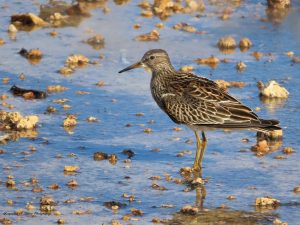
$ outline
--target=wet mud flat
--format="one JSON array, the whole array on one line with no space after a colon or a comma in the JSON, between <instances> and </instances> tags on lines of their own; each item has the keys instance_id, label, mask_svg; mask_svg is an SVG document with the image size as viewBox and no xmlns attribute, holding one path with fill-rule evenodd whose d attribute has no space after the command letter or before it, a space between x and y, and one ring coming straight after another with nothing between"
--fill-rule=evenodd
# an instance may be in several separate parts
<instances>
[{"instance_id":1,"label":"wet mud flat","mask_svg":"<svg viewBox=\"0 0 300 225\"><path fill-rule=\"evenodd\" d=\"M0 223L7 224L210 224L299 224L299 143L299 69L300 55L299 28L300 4L296 1L215 1L79 1L0 1L0 101L1 105L0 122L0 204ZM195 177L191 168L196 147L193 133L188 128L174 124L156 105L152 99L149 88L150 76L141 69L125 74L117 74L120 69L139 60L144 53L151 48L162 48L167 50L174 66L183 71L190 71L213 80L255 111L260 117L281 120L282 138L270 140L253 132L212 131L207 133L208 143L201 177Z\"/></svg>"}]
</instances>

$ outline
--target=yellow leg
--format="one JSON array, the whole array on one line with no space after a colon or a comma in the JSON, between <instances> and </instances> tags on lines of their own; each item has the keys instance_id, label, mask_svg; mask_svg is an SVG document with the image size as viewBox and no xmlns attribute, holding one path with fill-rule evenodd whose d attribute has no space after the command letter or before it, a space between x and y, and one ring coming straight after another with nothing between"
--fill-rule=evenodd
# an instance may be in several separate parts
<instances>
[{"instance_id":1,"label":"yellow leg","mask_svg":"<svg viewBox=\"0 0 300 225\"><path fill-rule=\"evenodd\" d=\"M198 163L197 161L199 167L202 168L202 161L204 154L207 143L207 139L206 139L204 131L202 131L202 141L200 155L198 159Z\"/></svg>"},{"instance_id":2,"label":"yellow leg","mask_svg":"<svg viewBox=\"0 0 300 225\"><path fill-rule=\"evenodd\" d=\"M201 140L197 132L198 131L194 131L196 137L197 143L197 148L195 156L194 164L193 167L195 171L200 171L199 162L198 164L199 160L199 159L202 153L200 152L201 150Z\"/></svg>"}]
</instances>

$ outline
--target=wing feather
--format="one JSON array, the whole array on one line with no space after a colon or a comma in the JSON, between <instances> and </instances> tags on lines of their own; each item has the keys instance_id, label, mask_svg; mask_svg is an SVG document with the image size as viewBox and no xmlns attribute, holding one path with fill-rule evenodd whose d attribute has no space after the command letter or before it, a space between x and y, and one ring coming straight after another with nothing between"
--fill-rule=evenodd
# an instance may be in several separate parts
<instances>
[{"instance_id":1,"label":"wing feather","mask_svg":"<svg viewBox=\"0 0 300 225\"><path fill-rule=\"evenodd\" d=\"M214 82L205 78L196 76L192 74L188 74L184 73L180 78L170 80L168 92L162 96L163 108L173 121L190 125L200 125L233 126L245 126L259 124L261 123L257 115L248 107L244 105L236 99L228 94L225 90L221 88Z\"/></svg>"}]
</instances>

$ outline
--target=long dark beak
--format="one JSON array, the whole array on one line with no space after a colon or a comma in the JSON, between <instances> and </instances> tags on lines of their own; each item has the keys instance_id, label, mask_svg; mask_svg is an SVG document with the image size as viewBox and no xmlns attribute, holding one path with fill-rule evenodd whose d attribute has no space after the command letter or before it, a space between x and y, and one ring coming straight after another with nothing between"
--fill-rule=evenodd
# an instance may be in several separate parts
<instances>
[{"instance_id":1,"label":"long dark beak","mask_svg":"<svg viewBox=\"0 0 300 225\"><path fill-rule=\"evenodd\" d=\"M131 65L120 71L117 73L120 73L130 70L137 68L138 68L142 67L142 63L140 61L136 63Z\"/></svg>"}]
</instances>

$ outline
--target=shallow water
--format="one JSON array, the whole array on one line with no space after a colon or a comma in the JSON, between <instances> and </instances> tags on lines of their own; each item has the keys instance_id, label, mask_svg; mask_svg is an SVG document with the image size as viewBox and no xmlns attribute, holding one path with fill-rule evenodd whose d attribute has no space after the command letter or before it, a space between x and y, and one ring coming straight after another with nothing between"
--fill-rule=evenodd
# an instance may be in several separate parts
<instances>
[{"instance_id":1,"label":"shallow water","mask_svg":"<svg viewBox=\"0 0 300 225\"><path fill-rule=\"evenodd\" d=\"M54 38L47 34L54 28L37 29L31 32L18 32L15 40L11 40L6 32L12 14L18 12L31 12L39 14L39 6L47 1L0 1L1 23L0 35L6 42L0 49L0 76L11 78L8 84L0 84L1 94L9 94L8 102L24 115L35 114L41 118L35 139L21 138L1 146L6 152L0 156L2 171L0 179L4 184L0 185L0 215L11 219L17 224L54 224L59 217L52 215L40 215L39 200L42 195L50 194L57 203L56 209L60 211L68 224L97 224L108 223L113 219L119 220L133 208L142 209L145 215L136 218L140 221L128 221L135 224L150 224L153 217L169 219L186 204L195 204L196 191L184 192L185 185L165 181L164 176L168 174L175 178L180 178L179 168L192 165L194 155L195 143L190 144L184 143L189 139L194 140L193 132L185 127L179 133L172 130L176 126L156 105L151 96L149 88L150 75L140 69L118 75L119 70L140 59L144 52L152 48L162 48L167 50L176 69L187 64L195 66L195 73L213 79L237 80L246 82L246 87L241 89L231 89L230 93L252 108L261 107L259 115L264 118L279 119L284 130L283 145L277 152L258 158L249 150L256 141L255 133L246 131L229 133L221 131L207 132L208 144L204 160L203 176L210 179L205 186L207 194L203 204L205 209L213 209L225 203L233 211L255 212L255 198L269 195L281 201L282 205L270 212L290 224L299 224L300 219L299 208L300 198L291 190L299 184L299 119L299 64L292 64L290 59L283 53L294 50L296 56L300 55L299 2L295 1L287 16L279 23L261 22L259 18L265 18L266 3L262 1L243 1L239 7L234 9L230 20L222 21L214 14L224 7L206 4L206 10L200 18L190 15L175 15L164 21L165 28L160 31L161 37L158 42L139 42L134 40L135 36L152 31L159 18L142 18L136 0L120 6L111 1L105 4L111 11L106 14L99 8L93 9L91 17L83 19L77 27L58 28L59 35ZM274 78L291 92L288 100L281 105L269 106L259 100L256 81L261 80L265 82ZM13 83L22 87L45 90L48 85L60 84L70 89L64 92L51 94L44 100L27 101L7 93ZM92 60L99 60L99 53L105 56L98 65L92 65L79 69L67 78L57 73L69 55L78 53L83 54ZM237 40L243 37L249 37L255 45L250 50L244 53L236 49L234 54L224 55L216 46L218 39L225 35L231 35ZM193 63L194 59L211 55L231 59L233 63L222 63L215 69ZM33 65L17 53L23 46L27 49L40 48L44 56L39 64ZM81 42L98 32L105 37L105 47L98 51ZM106 161L93 161L93 153L97 151L117 154L119 158L117 165L112 165ZM186 22L207 33L202 35L173 30L172 26L179 22ZM78 115L78 125L70 132L66 132L61 125L66 115L71 113ZM32 187L24 187L20 182L28 180L35 175L45 192L35 193L31 191ZM25 207L27 202L32 202L36 209L36 218L26 214L22 216L13 215L16 210ZM116 213L104 207L103 203L113 200L128 204ZM283 160L274 159L285 146L291 146L297 151ZM147 178L160 174L162 179L156 182L168 189L165 191L151 189L152 181ZM14 175L18 191L8 190L5 185L7 175ZM125 149L132 149L136 154L129 165L122 162L126 157L120 153ZM76 165L81 168L76 175L64 175L63 169L65 165ZM66 110L51 101L58 98L67 98L71 109ZM254 51L273 54L272 60L265 55L259 62L250 54ZM235 64L239 61L245 62L248 68L242 73L236 71ZM72 210L92 210L90 215L72 215ZM178 158L176 154L184 149L193 150L193 154ZM43 114L49 105L55 106L59 112L52 114ZM76 179L78 187L73 190L65 185L71 179ZM122 197L123 192L135 196L136 200L131 203ZM84 120L89 116L95 116L101 122L91 124ZM62 187L57 191L46 188L54 182ZM82 202L79 198L89 196L95 198L90 202ZM88 91L89 95L76 95L77 90ZM107 84L101 87L94 85L101 79ZM232 202L225 198L231 194L238 198ZM138 31L132 28L135 23L140 23L142 27ZM145 127L153 129L151 135L143 132ZM6 205L7 198L16 202L13 206ZM24 82L18 79L20 72L26 75ZM77 203L65 204L66 199L75 199ZM38 150L32 153L28 150L31 144ZM173 208L162 208L161 204L172 204ZM251 142L243 143L241 138L248 138ZM136 117L137 112L143 112L144 116ZM56 159L56 154L61 154L64 158ZM132 123L131 127L124 126ZM70 157L71 152L76 156ZM246 148L246 152L239 151Z\"/></svg>"}]
</instances>

